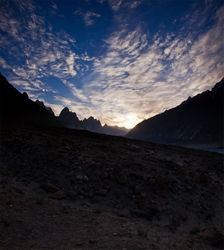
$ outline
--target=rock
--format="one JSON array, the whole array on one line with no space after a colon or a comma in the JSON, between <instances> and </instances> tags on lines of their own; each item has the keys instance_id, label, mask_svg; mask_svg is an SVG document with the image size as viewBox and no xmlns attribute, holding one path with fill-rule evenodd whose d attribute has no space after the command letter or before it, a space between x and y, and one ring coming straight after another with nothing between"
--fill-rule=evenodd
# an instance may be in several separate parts
<instances>
[{"instance_id":1,"label":"rock","mask_svg":"<svg viewBox=\"0 0 224 250\"><path fill-rule=\"evenodd\" d=\"M9 224L8 220L3 219L1 220L0 221L0 225L3 225L5 229L6 228L10 226L10 222Z\"/></svg>"},{"instance_id":2,"label":"rock","mask_svg":"<svg viewBox=\"0 0 224 250\"><path fill-rule=\"evenodd\" d=\"M118 182L121 184L126 184L127 182L127 176L123 173L122 172L118 179Z\"/></svg>"},{"instance_id":3,"label":"rock","mask_svg":"<svg viewBox=\"0 0 224 250\"><path fill-rule=\"evenodd\" d=\"M211 183L211 177L208 175L204 173L202 173L199 178L201 184L202 183Z\"/></svg>"},{"instance_id":4,"label":"rock","mask_svg":"<svg viewBox=\"0 0 224 250\"><path fill-rule=\"evenodd\" d=\"M92 239L90 239L89 242L91 244L95 244L96 242L96 240Z\"/></svg>"},{"instance_id":5,"label":"rock","mask_svg":"<svg viewBox=\"0 0 224 250\"><path fill-rule=\"evenodd\" d=\"M109 178L109 174L106 172L104 172L102 176L102 179L108 179Z\"/></svg>"},{"instance_id":6,"label":"rock","mask_svg":"<svg viewBox=\"0 0 224 250\"><path fill-rule=\"evenodd\" d=\"M147 238L148 233L148 229L146 228L139 228L137 231L139 236Z\"/></svg>"},{"instance_id":7,"label":"rock","mask_svg":"<svg viewBox=\"0 0 224 250\"><path fill-rule=\"evenodd\" d=\"M61 200L66 198L67 197L67 193L62 190L60 190L56 192L51 196L52 199Z\"/></svg>"},{"instance_id":8,"label":"rock","mask_svg":"<svg viewBox=\"0 0 224 250\"><path fill-rule=\"evenodd\" d=\"M147 194L144 192L142 192L141 195L142 198L146 198Z\"/></svg>"},{"instance_id":9,"label":"rock","mask_svg":"<svg viewBox=\"0 0 224 250\"><path fill-rule=\"evenodd\" d=\"M224 235L223 231L219 230L215 228L207 228L205 229L200 231L199 236L200 234L200 237L204 238L208 243L209 244L214 247L218 248L223 249L224 245Z\"/></svg>"},{"instance_id":10,"label":"rock","mask_svg":"<svg viewBox=\"0 0 224 250\"><path fill-rule=\"evenodd\" d=\"M40 187L43 189L47 192L51 193L55 193L55 192L59 191L59 188L56 186L52 184L48 183L44 184Z\"/></svg>"},{"instance_id":11,"label":"rock","mask_svg":"<svg viewBox=\"0 0 224 250\"><path fill-rule=\"evenodd\" d=\"M107 196L105 195L109 192L108 191L107 189L101 189L96 191L96 195L103 196Z\"/></svg>"},{"instance_id":12,"label":"rock","mask_svg":"<svg viewBox=\"0 0 224 250\"><path fill-rule=\"evenodd\" d=\"M141 186L137 185L139 186L135 186L134 192L136 195L141 194L142 189Z\"/></svg>"},{"instance_id":13,"label":"rock","mask_svg":"<svg viewBox=\"0 0 224 250\"><path fill-rule=\"evenodd\" d=\"M83 182L88 182L89 180L89 178L85 175L77 175L76 178L78 181L82 183Z\"/></svg>"},{"instance_id":14,"label":"rock","mask_svg":"<svg viewBox=\"0 0 224 250\"><path fill-rule=\"evenodd\" d=\"M86 176L83 176L83 182L88 182L89 180L90 179Z\"/></svg>"},{"instance_id":15,"label":"rock","mask_svg":"<svg viewBox=\"0 0 224 250\"><path fill-rule=\"evenodd\" d=\"M78 242L77 241L76 246L80 247L84 246L84 243L82 242Z\"/></svg>"},{"instance_id":16,"label":"rock","mask_svg":"<svg viewBox=\"0 0 224 250\"><path fill-rule=\"evenodd\" d=\"M15 192L19 194L25 194L23 190L21 188L15 187L14 188Z\"/></svg>"}]
</instances>

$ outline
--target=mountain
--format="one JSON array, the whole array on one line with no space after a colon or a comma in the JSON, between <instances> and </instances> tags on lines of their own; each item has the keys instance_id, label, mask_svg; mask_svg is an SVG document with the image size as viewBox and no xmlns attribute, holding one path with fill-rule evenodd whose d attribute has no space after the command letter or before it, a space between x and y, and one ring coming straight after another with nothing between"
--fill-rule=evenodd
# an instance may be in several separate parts
<instances>
[{"instance_id":1,"label":"mountain","mask_svg":"<svg viewBox=\"0 0 224 250\"><path fill-rule=\"evenodd\" d=\"M113 135L119 135L121 136L126 134L127 130L124 128L108 126L106 125L102 126L100 121L91 116L87 119L79 120L75 112L71 112L66 106L60 113L59 117L55 117L53 110L45 105L42 101L37 100L34 102L28 98L27 92L21 93L8 82L4 76L0 74L0 127L61 127L63 126L67 128L86 130L98 133L103 133Z\"/></svg>"},{"instance_id":2,"label":"mountain","mask_svg":"<svg viewBox=\"0 0 224 250\"><path fill-rule=\"evenodd\" d=\"M142 139L162 143L176 143L209 144L213 144L223 146L223 136L224 132L223 123L224 78L220 82L215 85L211 91L208 90L191 98L189 98L178 106L155 116L140 123L133 128L127 135L130 138Z\"/></svg>"},{"instance_id":3,"label":"mountain","mask_svg":"<svg viewBox=\"0 0 224 250\"><path fill-rule=\"evenodd\" d=\"M92 117L87 118L89 119L85 119L82 121L83 127L87 130L88 130L92 132L103 133L103 131L102 126L100 121L91 116Z\"/></svg>"},{"instance_id":4,"label":"mountain","mask_svg":"<svg viewBox=\"0 0 224 250\"><path fill-rule=\"evenodd\" d=\"M68 129L63 127L44 128L55 121L60 122L43 105L31 101L26 93L21 94L7 82L5 78L0 76L0 113L1 123L5 126L0 128L0 249L31 249L33 245L37 249L106 249L119 249L123 246L127 249L170 249L174 250L185 249L223 249L224 240L223 219L223 185L224 173L223 169L224 155L170 145L165 145L90 132L85 130ZM74 113L65 108L60 116L81 122ZM217 99L222 85L218 84L214 89L213 98ZM87 119L91 126L101 124L93 118ZM191 102L193 98L185 103Z\"/></svg>"},{"instance_id":5,"label":"mountain","mask_svg":"<svg viewBox=\"0 0 224 250\"><path fill-rule=\"evenodd\" d=\"M11 85L8 82L4 76L0 73L0 127L60 127L61 125L57 118L45 108L29 99L28 95L25 92L22 94Z\"/></svg>"},{"instance_id":6,"label":"mountain","mask_svg":"<svg viewBox=\"0 0 224 250\"><path fill-rule=\"evenodd\" d=\"M52 109L50 108L52 107L49 107L45 106L44 102L37 100L36 99L36 103L47 110L48 112L55 116L55 115Z\"/></svg>"},{"instance_id":7,"label":"mountain","mask_svg":"<svg viewBox=\"0 0 224 250\"><path fill-rule=\"evenodd\" d=\"M61 112L59 116L59 119L60 121L65 127L75 129L84 129L81 122L80 121L77 116L75 112L71 112L66 106Z\"/></svg>"},{"instance_id":8,"label":"mountain","mask_svg":"<svg viewBox=\"0 0 224 250\"><path fill-rule=\"evenodd\" d=\"M126 135L129 131L130 130L124 127L112 126L108 126L106 123L103 127L104 134L112 135L121 136Z\"/></svg>"},{"instance_id":9,"label":"mountain","mask_svg":"<svg viewBox=\"0 0 224 250\"><path fill-rule=\"evenodd\" d=\"M106 123L103 127L100 121L91 116L88 118L80 121L75 112L70 111L66 106L61 112L59 116L60 121L64 126L68 128L86 130L97 133L101 133L106 134L120 136L126 135L129 130L125 128L116 126L108 126Z\"/></svg>"}]
</instances>

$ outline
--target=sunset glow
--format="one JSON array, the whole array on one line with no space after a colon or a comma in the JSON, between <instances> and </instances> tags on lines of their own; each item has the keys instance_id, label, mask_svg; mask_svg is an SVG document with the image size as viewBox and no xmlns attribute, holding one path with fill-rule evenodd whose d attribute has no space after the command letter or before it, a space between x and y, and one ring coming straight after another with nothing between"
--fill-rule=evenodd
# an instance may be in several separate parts
<instances>
[{"instance_id":1,"label":"sunset glow","mask_svg":"<svg viewBox=\"0 0 224 250\"><path fill-rule=\"evenodd\" d=\"M65 105L82 118L92 116L109 125L117 125L131 128L146 117L148 118L165 110L176 106L187 98L210 88L222 78L224 61L223 50L224 5L222 0L206 0L190 1L168 0L160 1L138 0L90 0L63 1L57 0L52 1L22 0L1 0L0 23L1 41L0 52L0 70L15 87L22 92L26 91L33 100L39 99L48 105L58 114Z\"/></svg>"}]
</instances>

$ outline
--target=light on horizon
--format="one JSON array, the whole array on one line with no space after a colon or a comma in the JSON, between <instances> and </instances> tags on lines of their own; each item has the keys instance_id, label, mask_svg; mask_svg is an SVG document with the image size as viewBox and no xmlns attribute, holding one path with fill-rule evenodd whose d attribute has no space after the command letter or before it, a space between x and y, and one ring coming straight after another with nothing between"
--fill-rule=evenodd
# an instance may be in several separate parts
<instances>
[{"instance_id":1,"label":"light on horizon","mask_svg":"<svg viewBox=\"0 0 224 250\"><path fill-rule=\"evenodd\" d=\"M128 129L131 129L137 125L141 120L138 118L137 119L137 115L133 114L128 114L130 115L127 115L125 120L123 124L124 124L124 127Z\"/></svg>"}]
</instances>

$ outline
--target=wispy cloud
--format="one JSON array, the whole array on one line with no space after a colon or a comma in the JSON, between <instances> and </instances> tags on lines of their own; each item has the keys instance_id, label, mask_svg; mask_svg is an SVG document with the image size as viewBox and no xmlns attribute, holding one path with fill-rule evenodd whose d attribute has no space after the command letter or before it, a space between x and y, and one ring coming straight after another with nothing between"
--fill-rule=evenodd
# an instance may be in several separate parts
<instances>
[{"instance_id":1,"label":"wispy cloud","mask_svg":"<svg viewBox=\"0 0 224 250\"><path fill-rule=\"evenodd\" d=\"M142 2L142 0L134 0L136 1L130 0L107 0L109 4L114 12L118 12L121 8L129 8L134 9L139 6Z\"/></svg>"},{"instance_id":2,"label":"wispy cloud","mask_svg":"<svg viewBox=\"0 0 224 250\"><path fill-rule=\"evenodd\" d=\"M201 33L197 36L192 36L191 26L185 34L181 33L177 34L167 34L165 38L158 33L150 41L140 27L133 30L129 30L125 28L113 33L105 42L107 46L107 52L102 58L95 60L93 77L94 81L88 86L92 88L88 90L90 101L94 106L98 113L104 114L103 121L120 125L124 125L129 116L134 116L136 122L154 115L179 104L189 96L192 96L213 86L216 81L220 80L223 76L223 69L224 61L223 56L224 42L223 38L224 12L224 6L216 12L211 28L207 32Z\"/></svg>"},{"instance_id":3,"label":"wispy cloud","mask_svg":"<svg viewBox=\"0 0 224 250\"><path fill-rule=\"evenodd\" d=\"M14 0L10 2L15 6L9 8L9 3L5 0L5 8L1 8L0 13L0 30L5 33L0 42L1 48L5 49L1 51L4 56L4 51L7 51L6 57L10 57L12 59L7 62L7 60L1 57L0 64L2 68L11 69L10 81L14 84L24 88L29 92L29 95L39 97L40 93L36 93L38 89L41 93L46 91L54 93L54 91L44 80L45 77L53 76L60 79L65 80L74 79L79 73L83 72L86 68L85 62L88 62L94 60L85 53L81 54L76 53L77 48L75 39L66 33L62 32L53 33L51 26L46 24L44 17L36 14L36 8L31 2ZM16 15L16 10L22 13L22 17ZM67 86L73 94L74 92L71 86ZM51 6L56 10L56 5Z\"/></svg>"},{"instance_id":4,"label":"wispy cloud","mask_svg":"<svg viewBox=\"0 0 224 250\"><path fill-rule=\"evenodd\" d=\"M84 12L80 9L78 10L77 10L73 13L76 15L81 16L85 24L86 27L91 26L96 22L96 18L102 17L101 16L101 15L95 12L90 11Z\"/></svg>"},{"instance_id":5,"label":"wispy cloud","mask_svg":"<svg viewBox=\"0 0 224 250\"><path fill-rule=\"evenodd\" d=\"M171 33L161 34L159 30L157 34L150 37L145 30L144 26L139 23L134 27L127 24L131 16L124 18L119 14L123 8L128 8L132 11L140 5L142 1L98 0L98 3L104 4L109 3L116 19L116 29L104 40L103 49L104 53L97 58L91 57L86 53L79 53L76 40L65 32L53 32L51 27L42 16L38 15L35 7L31 1L20 0L12 0L15 8L9 8L8 0L4 2L6 8L1 8L0 28L4 35L0 40L1 51L0 66L5 69L10 70L10 82L28 91L31 97L42 99L58 113L63 106L67 106L82 118L92 115L99 119L104 123L123 126L127 124L127 120L132 120L136 123L177 105L187 98L212 87L214 83L223 77L224 51L223 29L224 25L224 6L216 10L216 14L212 17L207 14L211 4L207 1L206 9L200 13L196 11L190 15L183 17L183 21L189 25L177 33ZM50 86L44 79L51 76L61 80L61 84L70 91L67 96L55 90L54 86ZM92 26L100 14L90 11L78 12L82 17L86 26ZM42 93L50 92L54 101L46 101ZM77 82L82 75L84 84L78 87ZM207 23L209 18L209 28L205 30L200 28ZM21 16L15 18L15 10L21 12ZM52 9L58 9L53 4ZM90 75L84 73L92 71Z\"/></svg>"},{"instance_id":6,"label":"wispy cloud","mask_svg":"<svg viewBox=\"0 0 224 250\"><path fill-rule=\"evenodd\" d=\"M53 3L52 6L53 9L58 10L58 7L56 3Z\"/></svg>"},{"instance_id":7,"label":"wispy cloud","mask_svg":"<svg viewBox=\"0 0 224 250\"><path fill-rule=\"evenodd\" d=\"M98 19L101 15L97 13L93 12L89 12L91 11L88 12L83 15L83 18L86 26L90 26L94 24L96 20L97 17Z\"/></svg>"},{"instance_id":8,"label":"wispy cloud","mask_svg":"<svg viewBox=\"0 0 224 250\"><path fill-rule=\"evenodd\" d=\"M10 67L7 62L6 62L4 58L0 57L0 64L2 68L6 69L10 69Z\"/></svg>"},{"instance_id":9,"label":"wispy cloud","mask_svg":"<svg viewBox=\"0 0 224 250\"><path fill-rule=\"evenodd\" d=\"M130 3L130 7L133 8L135 8L141 4L141 1L140 0L138 1L134 1Z\"/></svg>"},{"instance_id":10,"label":"wispy cloud","mask_svg":"<svg viewBox=\"0 0 224 250\"><path fill-rule=\"evenodd\" d=\"M121 0L109 0L109 2L111 6L111 7L114 11L118 11L121 6L123 1Z\"/></svg>"}]
</instances>

